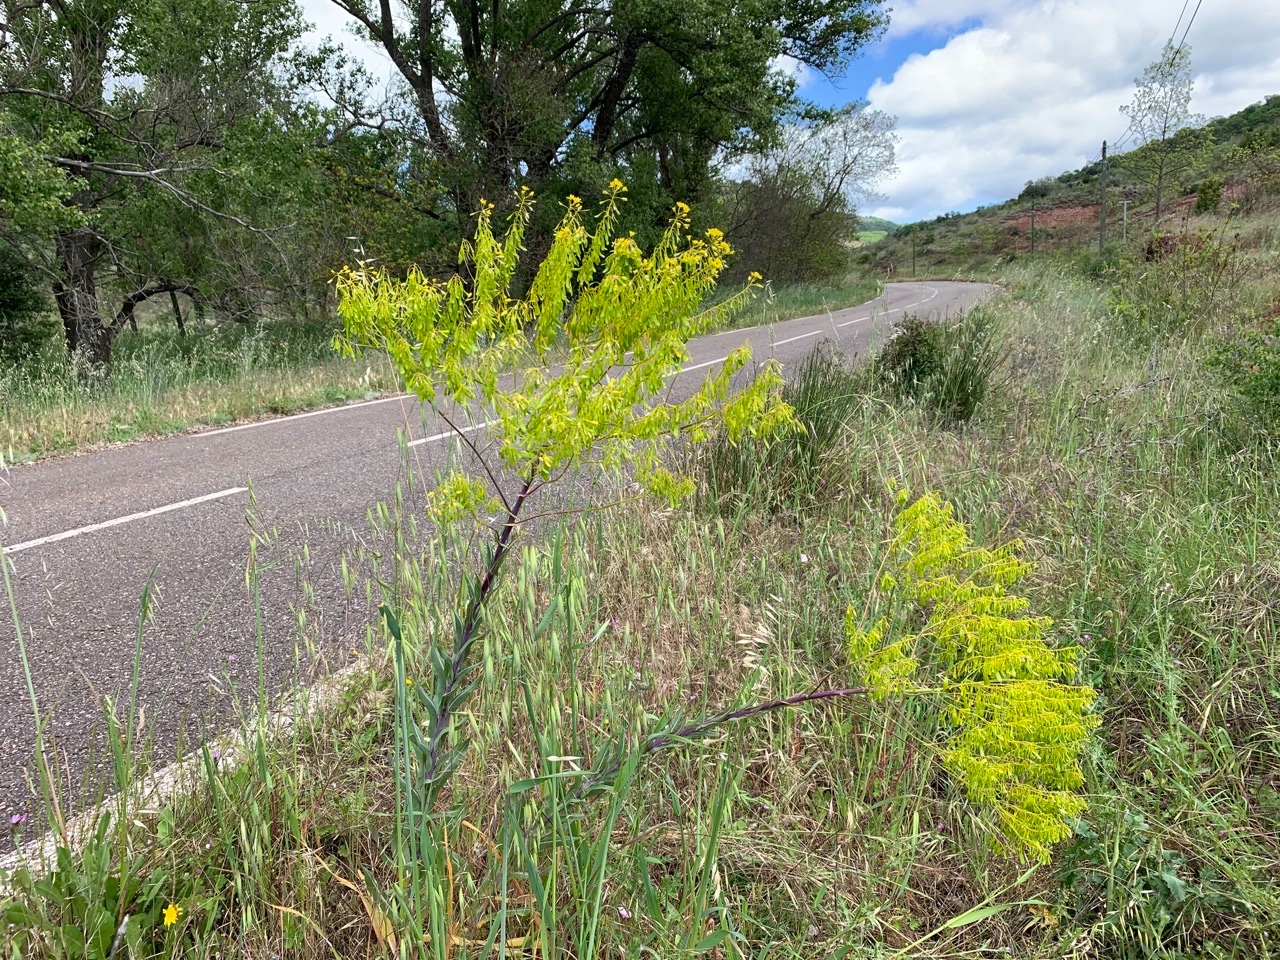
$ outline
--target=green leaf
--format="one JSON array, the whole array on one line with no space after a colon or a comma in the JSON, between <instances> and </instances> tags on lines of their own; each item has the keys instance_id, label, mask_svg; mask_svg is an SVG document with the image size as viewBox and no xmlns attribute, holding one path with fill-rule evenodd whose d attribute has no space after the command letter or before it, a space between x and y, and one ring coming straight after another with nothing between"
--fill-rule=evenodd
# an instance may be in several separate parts
<instances>
[{"instance_id":1,"label":"green leaf","mask_svg":"<svg viewBox=\"0 0 1280 960\"><path fill-rule=\"evenodd\" d=\"M722 928L720 928L705 936L693 949L693 953L703 953L715 948L728 937L728 931Z\"/></svg>"},{"instance_id":2,"label":"green leaf","mask_svg":"<svg viewBox=\"0 0 1280 960\"><path fill-rule=\"evenodd\" d=\"M998 915L1019 904L1009 903L1002 903L973 908L957 916L950 919L942 925L942 929L954 929L974 924Z\"/></svg>"}]
</instances>

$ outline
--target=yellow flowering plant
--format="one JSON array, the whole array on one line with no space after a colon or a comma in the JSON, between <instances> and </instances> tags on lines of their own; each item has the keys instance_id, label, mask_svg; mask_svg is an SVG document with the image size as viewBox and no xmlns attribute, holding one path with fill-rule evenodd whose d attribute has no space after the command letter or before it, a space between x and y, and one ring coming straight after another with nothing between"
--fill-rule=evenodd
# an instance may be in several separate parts
<instances>
[{"instance_id":1,"label":"yellow flowering plant","mask_svg":"<svg viewBox=\"0 0 1280 960\"><path fill-rule=\"evenodd\" d=\"M533 203L532 193L523 190L503 238L494 234L492 205L481 206L473 239L461 248L462 273L442 282L412 269L402 279L368 268L347 269L338 276L339 312L345 331L337 345L348 354L368 346L388 351L410 390L447 416L491 422L488 433L503 467L527 482L531 491L554 476L592 462L604 467L637 466L637 479L650 490L675 500L691 491L692 480L671 475L662 454L677 436L702 441L719 425L733 438L772 432L793 425L791 409L780 400L781 374L776 361L765 362L752 382L735 391L731 379L752 360L748 346L735 350L682 402L661 401L669 378L688 360L687 342L707 330L759 286L758 275L735 296L704 310L703 305L733 250L717 228L698 238L690 233L690 207L681 202L656 247L646 254L631 236L614 236L625 187L616 179L608 188L594 226L588 223L580 199L571 195L548 252L522 297L512 291ZM479 509L473 483L442 483L437 506L455 516Z\"/></svg>"},{"instance_id":2,"label":"yellow flowering plant","mask_svg":"<svg viewBox=\"0 0 1280 960\"><path fill-rule=\"evenodd\" d=\"M849 655L869 697L924 695L939 697L947 734L940 750L944 765L974 803L994 811L1007 845L1017 853L1047 862L1053 845L1067 838L1086 804L1076 791L1084 781L1079 759L1098 720L1091 710L1096 694L1090 687L1078 684L1078 648L1051 646L1047 639L1052 620L1029 614L1030 600L1010 591L1033 567L1019 556L1019 542L992 548L975 545L951 505L930 492L911 503L908 491L902 488L887 564L870 602L871 611L848 610L846 628Z\"/></svg>"},{"instance_id":3,"label":"yellow flowering plant","mask_svg":"<svg viewBox=\"0 0 1280 960\"><path fill-rule=\"evenodd\" d=\"M367 347L386 351L411 390L452 426L477 456L475 471L456 470L441 479L429 498L432 517L442 523L465 522L496 511L500 518L479 574L466 582L450 650L431 644L431 679L412 688L428 719L424 729L414 731L416 772L408 784L425 810L460 761L465 744L453 742L453 717L470 692L471 654L504 559L532 498L547 484L582 469L628 470L643 489L674 503L693 491L693 480L670 470L669 446L678 441L697 445L722 429L732 441L797 427L792 410L781 398L782 377L776 360L765 362L745 385L734 379L752 361L749 346L732 351L684 400L668 398L669 381L689 359L688 343L738 306L760 284L757 274L735 295L709 308L703 306L733 251L719 229L694 236L687 204L677 204L664 235L648 253L616 227L627 188L613 180L592 223L578 197L571 195L546 255L521 294L515 292L525 232L535 203L532 193L523 189L503 235L495 233L493 206L481 204L472 239L461 247L459 274L444 281L413 270L400 278L362 264L337 276L338 310L344 330L336 345L349 355ZM404 647L396 611L382 610L398 652ZM468 424L483 425L484 439L474 444ZM499 472L515 479L504 491Z\"/></svg>"},{"instance_id":4,"label":"yellow flowering plant","mask_svg":"<svg viewBox=\"0 0 1280 960\"><path fill-rule=\"evenodd\" d=\"M441 479L431 497L432 515L441 523L474 522L481 513L498 512L492 540L477 575L466 580L453 624L452 649L439 642L427 646L431 669L403 687L427 721L406 718L405 786L410 818L425 814L461 760L466 745L453 721L476 682L471 654L503 564L531 500L545 484L583 468L626 468L650 492L675 502L692 490L692 481L669 471L667 449L678 438L697 445L721 429L733 440L797 428L794 413L782 400L778 365L766 362L750 384L737 389L733 377L751 361L748 348L736 350L683 401L664 395L670 378L689 359L688 344L760 283L754 273L741 293L709 310L702 307L732 251L719 229L691 236L688 205L678 204L664 236L650 253L615 229L626 187L613 181L592 226L578 197L570 196L549 250L521 296L513 292L533 197L524 191L502 237L494 233L491 206L479 210L474 238L461 250L462 275L441 282L412 271L400 279L367 267L344 271L337 279L344 351L373 347L388 352L411 389L443 417L475 453L478 472L455 471ZM865 610L846 614L846 640L854 676L848 685L750 705L602 750L570 794L579 798L607 788L624 766L653 751L711 735L724 723L827 699L917 696L938 698L948 733L940 749L944 765L975 803L994 810L1008 847L1043 861L1082 810L1080 755L1095 724L1092 689L1075 684L1076 652L1047 643L1050 620L1028 615L1029 601L1009 591L1030 569L1014 543L992 549L974 545L950 506L930 493L912 503L902 489L887 563ZM403 677L403 641L398 613L383 606ZM473 444L467 423L484 424L485 441ZM497 472L515 477L515 494L504 492Z\"/></svg>"}]
</instances>

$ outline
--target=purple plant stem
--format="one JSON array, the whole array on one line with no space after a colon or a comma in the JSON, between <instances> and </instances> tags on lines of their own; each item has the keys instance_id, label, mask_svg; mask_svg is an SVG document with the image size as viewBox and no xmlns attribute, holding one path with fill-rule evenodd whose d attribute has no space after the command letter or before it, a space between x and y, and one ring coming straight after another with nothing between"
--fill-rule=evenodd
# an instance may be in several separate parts
<instances>
[{"instance_id":1,"label":"purple plant stem","mask_svg":"<svg viewBox=\"0 0 1280 960\"><path fill-rule=\"evenodd\" d=\"M518 526L518 516L534 487L535 477L531 474L523 484L516 499L508 510L506 519L497 537L494 549L479 585L472 594L464 615L451 660L449 675L441 693L439 711L429 732L427 768L424 772L424 781L429 784L434 782L439 765L441 744L446 733L452 726L453 700L461 679L470 649L476 637L488 598L494 587L513 535Z\"/></svg>"},{"instance_id":2,"label":"purple plant stem","mask_svg":"<svg viewBox=\"0 0 1280 960\"><path fill-rule=\"evenodd\" d=\"M726 712L714 717L704 719L669 733L652 736L641 748L641 754L647 753L673 745L677 740L695 738L723 723L747 718L765 713L798 706L811 702L833 699L848 698L867 694L870 688L863 687L826 689L761 703Z\"/></svg>"},{"instance_id":3,"label":"purple plant stem","mask_svg":"<svg viewBox=\"0 0 1280 960\"><path fill-rule=\"evenodd\" d=\"M640 747L638 752L641 756L676 745L683 740L692 739L703 735L721 724L818 701L848 698L865 695L870 692L869 686L825 689L773 700L728 711L713 717L703 719L670 732L650 736ZM620 758L595 775L580 781L573 793L578 797L584 796L597 786L612 777L621 769L622 763Z\"/></svg>"}]
</instances>

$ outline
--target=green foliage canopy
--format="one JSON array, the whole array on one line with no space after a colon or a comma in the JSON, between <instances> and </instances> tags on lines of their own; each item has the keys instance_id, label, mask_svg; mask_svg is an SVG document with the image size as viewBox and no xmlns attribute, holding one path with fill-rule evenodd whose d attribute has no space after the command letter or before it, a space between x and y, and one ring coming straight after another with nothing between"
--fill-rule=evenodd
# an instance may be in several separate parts
<instances>
[{"instance_id":1,"label":"green foliage canopy","mask_svg":"<svg viewBox=\"0 0 1280 960\"><path fill-rule=\"evenodd\" d=\"M641 173L660 184L665 196L659 207L700 198L719 154L763 145L775 136L785 115L800 107L795 79L775 66L785 56L818 70L837 70L888 21L880 0L733 0L635 0L625 3L512 0L491 4L428 0L395 10L390 2L332 0L355 19L367 37L386 51L407 87L420 141L448 200L440 210L461 217L483 197L506 197L521 183L563 198L571 191L601 186L625 168L637 194L642 190Z\"/></svg>"}]
</instances>

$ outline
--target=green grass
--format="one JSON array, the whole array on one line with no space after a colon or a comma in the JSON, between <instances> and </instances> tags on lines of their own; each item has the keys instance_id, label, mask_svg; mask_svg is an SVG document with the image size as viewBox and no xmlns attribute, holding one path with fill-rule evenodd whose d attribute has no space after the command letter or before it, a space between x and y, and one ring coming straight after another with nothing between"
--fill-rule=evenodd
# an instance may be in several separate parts
<instances>
[{"instance_id":1,"label":"green grass","mask_svg":"<svg viewBox=\"0 0 1280 960\"><path fill-rule=\"evenodd\" d=\"M278 741L250 741L239 767L205 756L203 776L188 799L135 815L90 853L68 859L61 889L104 891L114 870L143 878L136 900L143 956L724 957L1064 956L1209 958L1274 956L1280 929L1280 792L1273 773L1280 768L1280 472L1276 449L1238 422L1197 341L1137 353L1109 333L1107 291L1059 263L1006 269L1008 293L991 305L1001 340L1001 372L963 427L947 426L923 403L881 397L873 378L826 353L787 392L809 430L772 446L717 447L692 464L701 483L696 504L674 511L639 502L578 520L547 520L521 542L487 623L476 694L463 719L472 750L432 816L405 818L401 798L402 706L430 667L425 649L450 612L459 571L474 561L469 533L418 548L397 535L411 523L394 502L382 514L399 549L355 559L400 609L404 643L395 659L382 635L371 635L366 669L347 678L340 694ZM1037 567L1024 590L1063 643L1079 643L1103 721L1086 763L1089 810L1051 865L1032 872L992 849L992 824L963 800L936 759L943 723L924 703L846 701L778 714L622 766L615 787L584 803L569 799L579 769L643 734L748 702L809 691L847 676L842 619L871 592L894 507L888 480L940 493L984 543L1020 538ZM5 957L55 956L51 943L75 941L75 898L27 885L13 903ZM1250 251L1258 290L1277 288L1274 238ZM171 900L185 909L174 929L157 927L154 909Z\"/></svg>"},{"instance_id":2,"label":"green grass","mask_svg":"<svg viewBox=\"0 0 1280 960\"><path fill-rule=\"evenodd\" d=\"M861 243L866 244L873 243L882 239L889 234L887 230L860 230L858 233L858 238Z\"/></svg>"},{"instance_id":3,"label":"green grass","mask_svg":"<svg viewBox=\"0 0 1280 960\"><path fill-rule=\"evenodd\" d=\"M195 427L284 414L371 398L396 389L396 381L385 364L344 362L336 358L329 344L335 330L325 324L282 323L189 325L186 338L167 326L142 326L137 334L126 330L116 342L109 376L79 377L60 344L50 343L43 353L18 366L0 366L0 453L11 463L108 443L176 433Z\"/></svg>"}]
</instances>

